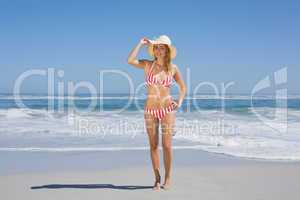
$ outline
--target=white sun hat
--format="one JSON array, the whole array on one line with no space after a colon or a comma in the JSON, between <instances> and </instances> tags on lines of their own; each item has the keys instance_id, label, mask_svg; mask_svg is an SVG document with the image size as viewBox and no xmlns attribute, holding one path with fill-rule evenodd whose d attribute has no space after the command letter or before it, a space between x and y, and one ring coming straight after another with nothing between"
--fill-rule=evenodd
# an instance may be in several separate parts
<instances>
[{"instance_id":1,"label":"white sun hat","mask_svg":"<svg viewBox=\"0 0 300 200\"><path fill-rule=\"evenodd\" d=\"M149 40L150 42L149 46L148 47L148 51L151 56L154 57L153 46L153 45L158 44L165 44L169 46L170 51L171 59L174 59L176 56L176 49L172 44L170 38L166 35L162 35L157 38L153 40Z\"/></svg>"}]
</instances>

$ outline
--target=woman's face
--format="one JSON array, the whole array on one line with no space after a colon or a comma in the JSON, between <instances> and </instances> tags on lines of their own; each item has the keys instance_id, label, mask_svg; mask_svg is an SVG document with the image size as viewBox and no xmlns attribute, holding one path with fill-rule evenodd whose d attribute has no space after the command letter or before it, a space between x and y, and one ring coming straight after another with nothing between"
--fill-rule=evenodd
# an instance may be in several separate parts
<instances>
[{"instance_id":1,"label":"woman's face","mask_svg":"<svg viewBox=\"0 0 300 200\"><path fill-rule=\"evenodd\" d=\"M167 53L167 49L166 45L162 44L158 44L154 45L153 49L155 57L159 58L158 57L164 58Z\"/></svg>"}]
</instances>

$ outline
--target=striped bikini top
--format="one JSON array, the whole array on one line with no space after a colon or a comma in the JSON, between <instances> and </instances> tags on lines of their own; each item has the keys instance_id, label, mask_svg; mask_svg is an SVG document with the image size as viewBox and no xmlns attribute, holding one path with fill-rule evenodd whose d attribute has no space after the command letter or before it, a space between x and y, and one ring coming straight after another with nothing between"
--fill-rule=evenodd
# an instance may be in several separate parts
<instances>
[{"instance_id":1,"label":"striped bikini top","mask_svg":"<svg viewBox=\"0 0 300 200\"><path fill-rule=\"evenodd\" d=\"M165 79L161 80L158 78L159 76L163 71L162 71L159 73L154 75L152 72L152 70L154 66L155 60L152 64L151 69L150 67L150 72L147 74L146 79L146 85L150 86L156 84L158 85L162 85L166 87L170 87L172 83L173 79L173 76L171 75L167 75Z\"/></svg>"}]
</instances>

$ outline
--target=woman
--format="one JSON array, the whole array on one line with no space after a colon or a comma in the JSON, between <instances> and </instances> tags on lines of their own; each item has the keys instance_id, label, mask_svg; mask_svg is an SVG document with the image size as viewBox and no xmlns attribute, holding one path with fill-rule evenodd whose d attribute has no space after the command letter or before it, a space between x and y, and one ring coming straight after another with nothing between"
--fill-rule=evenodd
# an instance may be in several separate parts
<instances>
[{"instance_id":1,"label":"woman","mask_svg":"<svg viewBox=\"0 0 300 200\"><path fill-rule=\"evenodd\" d=\"M175 47L171 45L171 41L168 36L163 35L155 40L150 40L146 38L142 38L135 48L131 52L128 58L128 63L139 68L144 69L148 94L145 104L144 116L146 128L149 140L152 165L155 177L155 181L153 189L160 190L161 178L160 174L159 153L158 145L159 143L158 129L159 127L159 122L161 126L162 138L163 154L165 171L164 184L161 186L165 189L169 189L171 182L170 174L171 170L172 152L171 146L172 142L173 131L175 120L175 111L182 105L186 91L186 87L179 70L177 66L170 61L176 56L176 51ZM148 51L150 55L154 57L155 60L137 59L138 52L143 45L148 45ZM173 100L170 94L171 85L173 79L176 81L180 89L179 97L177 101Z\"/></svg>"}]
</instances>

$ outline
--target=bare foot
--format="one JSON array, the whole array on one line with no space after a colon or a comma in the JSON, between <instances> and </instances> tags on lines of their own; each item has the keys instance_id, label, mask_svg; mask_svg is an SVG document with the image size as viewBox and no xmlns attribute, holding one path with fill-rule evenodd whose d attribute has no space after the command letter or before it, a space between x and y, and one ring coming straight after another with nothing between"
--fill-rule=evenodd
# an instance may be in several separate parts
<instances>
[{"instance_id":1,"label":"bare foot","mask_svg":"<svg viewBox=\"0 0 300 200\"><path fill-rule=\"evenodd\" d=\"M160 184L161 180L161 177L158 169L156 169L155 172L155 182L153 188L153 190L160 190L161 186Z\"/></svg>"},{"instance_id":2,"label":"bare foot","mask_svg":"<svg viewBox=\"0 0 300 200\"><path fill-rule=\"evenodd\" d=\"M171 188L171 183L170 178L166 178L164 184L162 186L163 189L167 190Z\"/></svg>"},{"instance_id":3,"label":"bare foot","mask_svg":"<svg viewBox=\"0 0 300 200\"><path fill-rule=\"evenodd\" d=\"M161 181L155 181L154 185L152 189L155 190L160 190L161 187L160 182Z\"/></svg>"},{"instance_id":4,"label":"bare foot","mask_svg":"<svg viewBox=\"0 0 300 200\"><path fill-rule=\"evenodd\" d=\"M160 178L161 180L159 172L160 171L156 171L155 180L153 188L153 190L159 190L160 188Z\"/></svg>"}]
</instances>

